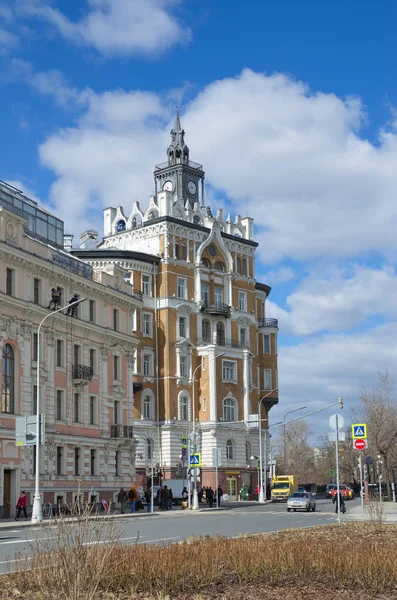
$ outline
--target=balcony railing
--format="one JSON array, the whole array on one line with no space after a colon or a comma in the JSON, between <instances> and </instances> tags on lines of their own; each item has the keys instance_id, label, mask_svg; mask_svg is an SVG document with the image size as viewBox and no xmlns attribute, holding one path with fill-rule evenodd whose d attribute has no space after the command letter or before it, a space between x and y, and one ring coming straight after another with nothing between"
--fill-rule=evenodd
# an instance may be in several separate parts
<instances>
[{"instance_id":1,"label":"balcony railing","mask_svg":"<svg viewBox=\"0 0 397 600\"><path fill-rule=\"evenodd\" d=\"M274 318L260 318L257 323L258 327L258 328L269 327L274 328L278 328L278 320Z\"/></svg>"},{"instance_id":2,"label":"balcony railing","mask_svg":"<svg viewBox=\"0 0 397 600\"><path fill-rule=\"evenodd\" d=\"M198 340L198 346L212 345L241 349L249 349L250 345L248 341L232 341L222 336L217 336L212 339L202 339L204 338Z\"/></svg>"},{"instance_id":3,"label":"balcony railing","mask_svg":"<svg viewBox=\"0 0 397 600\"><path fill-rule=\"evenodd\" d=\"M132 296L136 298L137 299L142 301L143 297L143 293L141 291L133 289L132 294Z\"/></svg>"},{"instance_id":4,"label":"balcony railing","mask_svg":"<svg viewBox=\"0 0 397 600\"><path fill-rule=\"evenodd\" d=\"M179 159L174 163L169 161L165 162L155 165L155 171L161 170L168 167L173 166L180 164L184 164L185 165L193 168L202 170L203 169L203 165L194 162L189 160L184 161L183 159Z\"/></svg>"},{"instance_id":5,"label":"balcony railing","mask_svg":"<svg viewBox=\"0 0 397 600\"><path fill-rule=\"evenodd\" d=\"M223 315L229 317L231 313L231 307L221 302L216 302L211 304L207 302L203 302L201 307L201 311L205 313Z\"/></svg>"},{"instance_id":6,"label":"balcony railing","mask_svg":"<svg viewBox=\"0 0 397 600\"><path fill-rule=\"evenodd\" d=\"M111 426L111 438L126 439L133 439L133 426L116 424Z\"/></svg>"},{"instance_id":7,"label":"balcony railing","mask_svg":"<svg viewBox=\"0 0 397 600\"><path fill-rule=\"evenodd\" d=\"M75 380L91 381L91 380L93 376L93 369L90 367L83 365L73 365L72 368L72 379Z\"/></svg>"}]
</instances>

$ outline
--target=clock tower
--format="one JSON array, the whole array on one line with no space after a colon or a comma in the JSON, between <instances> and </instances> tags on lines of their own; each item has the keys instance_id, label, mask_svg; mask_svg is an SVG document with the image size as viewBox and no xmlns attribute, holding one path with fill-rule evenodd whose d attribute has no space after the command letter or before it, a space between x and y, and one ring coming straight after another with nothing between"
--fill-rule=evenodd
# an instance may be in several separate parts
<instances>
[{"instance_id":1,"label":"clock tower","mask_svg":"<svg viewBox=\"0 0 397 600\"><path fill-rule=\"evenodd\" d=\"M154 174L155 184L155 193L165 190L173 193L175 200L182 200L185 206L193 208L196 202L201 206L204 204L204 173L202 165L189 160L189 149L185 142L185 132L182 128L178 112L177 111L173 128L171 131L171 142L167 150L167 161L155 166Z\"/></svg>"}]
</instances>

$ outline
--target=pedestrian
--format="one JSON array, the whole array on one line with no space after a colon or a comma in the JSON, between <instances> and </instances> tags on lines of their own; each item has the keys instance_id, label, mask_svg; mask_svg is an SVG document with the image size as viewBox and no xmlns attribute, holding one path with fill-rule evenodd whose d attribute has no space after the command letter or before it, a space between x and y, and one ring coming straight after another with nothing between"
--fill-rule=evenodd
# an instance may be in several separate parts
<instances>
[{"instance_id":1,"label":"pedestrian","mask_svg":"<svg viewBox=\"0 0 397 600\"><path fill-rule=\"evenodd\" d=\"M25 518L26 521L27 519L27 510L26 512L27 498L25 492L26 491L22 491L20 496L16 505L17 510L17 514L15 518L16 521L19 520L20 515L22 510L23 511Z\"/></svg>"},{"instance_id":2,"label":"pedestrian","mask_svg":"<svg viewBox=\"0 0 397 600\"><path fill-rule=\"evenodd\" d=\"M121 514L125 514L125 509L124 511L125 505L126 500L127 502L127 494L125 490L121 487L117 497L118 503L120 503L121 510Z\"/></svg>"},{"instance_id":3,"label":"pedestrian","mask_svg":"<svg viewBox=\"0 0 397 600\"><path fill-rule=\"evenodd\" d=\"M198 498L198 502L201 503L203 499L203 497L204 489L200 486L198 486L197 491Z\"/></svg>"},{"instance_id":4,"label":"pedestrian","mask_svg":"<svg viewBox=\"0 0 397 600\"><path fill-rule=\"evenodd\" d=\"M61 291L55 288L52 288L51 293L51 299L48 308L53 310L57 310L60 306L61 295Z\"/></svg>"},{"instance_id":5,"label":"pedestrian","mask_svg":"<svg viewBox=\"0 0 397 600\"><path fill-rule=\"evenodd\" d=\"M79 298L77 294L74 294L72 298L70 299L69 304L67 311L67 314L74 317L75 315L76 317L76 304L72 304L76 302L77 302Z\"/></svg>"},{"instance_id":6,"label":"pedestrian","mask_svg":"<svg viewBox=\"0 0 397 600\"><path fill-rule=\"evenodd\" d=\"M344 499L340 491L336 493L335 494L332 501L334 504L335 502L335 512L337 515L338 511L338 495L339 497L339 503L340 509L343 514L346 512L346 508L345 504Z\"/></svg>"},{"instance_id":7,"label":"pedestrian","mask_svg":"<svg viewBox=\"0 0 397 600\"><path fill-rule=\"evenodd\" d=\"M172 506L173 496L172 489L169 489L168 506L168 510L172 510Z\"/></svg>"},{"instance_id":8,"label":"pedestrian","mask_svg":"<svg viewBox=\"0 0 397 600\"><path fill-rule=\"evenodd\" d=\"M218 506L220 506L222 497L223 497L223 491L221 487L219 485L217 489Z\"/></svg>"},{"instance_id":9,"label":"pedestrian","mask_svg":"<svg viewBox=\"0 0 397 600\"><path fill-rule=\"evenodd\" d=\"M129 500L130 504L130 512L135 514L136 510L137 492L135 487L136 486L132 485L128 495Z\"/></svg>"},{"instance_id":10,"label":"pedestrian","mask_svg":"<svg viewBox=\"0 0 397 600\"><path fill-rule=\"evenodd\" d=\"M147 506L147 512L151 512L151 488L149 488L145 493L145 499Z\"/></svg>"},{"instance_id":11,"label":"pedestrian","mask_svg":"<svg viewBox=\"0 0 397 600\"><path fill-rule=\"evenodd\" d=\"M160 510L166 511L168 508L169 492L167 487L168 486L164 485L161 490L160 493Z\"/></svg>"},{"instance_id":12,"label":"pedestrian","mask_svg":"<svg viewBox=\"0 0 397 600\"><path fill-rule=\"evenodd\" d=\"M214 492L212 489L212 487L210 487L206 489L206 494L207 502L211 509L213 506L214 496Z\"/></svg>"}]
</instances>

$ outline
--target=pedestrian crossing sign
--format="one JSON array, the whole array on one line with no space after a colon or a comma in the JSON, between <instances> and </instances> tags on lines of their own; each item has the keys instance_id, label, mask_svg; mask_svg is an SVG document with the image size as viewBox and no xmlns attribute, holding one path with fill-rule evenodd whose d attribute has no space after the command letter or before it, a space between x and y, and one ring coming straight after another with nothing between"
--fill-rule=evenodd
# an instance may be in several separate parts
<instances>
[{"instance_id":1,"label":"pedestrian crossing sign","mask_svg":"<svg viewBox=\"0 0 397 600\"><path fill-rule=\"evenodd\" d=\"M202 466L201 458L201 454L199 453L195 453L190 455L190 465L196 467L198 467Z\"/></svg>"},{"instance_id":2,"label":"pedestrian crossing sign","mask_svg":"<svg viewBox=\"0 0 397 600\"><path fill-rule=\"evenodd\" d=\"M358 439L366 439L367 437L367 425L362 423L360 424L353 424L352 427L352 438L353 440Z\"/></svg>"},{"instance_id":3,"label":"pedestrian crossing sign","mask_svg":"<svg viewBox=\"0 0 397 600\"><path fill-rule=\"evenodd\" d=\"M188 441L187 437L181 437L180 440L181 448L184 449L188 447Z\"/></svg>"}]
</instances>

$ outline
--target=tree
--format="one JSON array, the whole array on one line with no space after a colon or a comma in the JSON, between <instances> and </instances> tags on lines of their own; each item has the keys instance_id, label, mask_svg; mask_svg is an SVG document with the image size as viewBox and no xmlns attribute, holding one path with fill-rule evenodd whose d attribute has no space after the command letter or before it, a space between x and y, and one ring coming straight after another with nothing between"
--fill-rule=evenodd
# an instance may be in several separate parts
<instances>
[{"instance_id":1,"label":"tree","mask_svg":"<svg viewBox=\"0 0 397 600\"><path fill-rule=\"evenodd\" d=\"M292 474L297 476L299 482L307 483L312 482L313 478L314 456L314 452L307 440L311 434L310 428L304 420L291 423L286 425L285 441L286 443L286 462L285 466L283 457L284 451L284 439L283 434L277 443L278 454L277 467L278 474Z\"/></svg>"}]
</instances>

